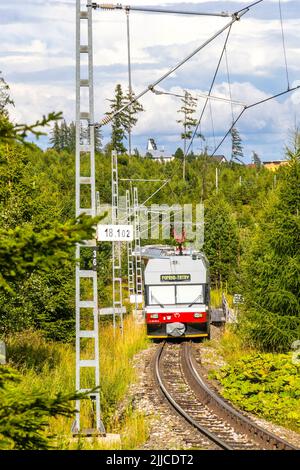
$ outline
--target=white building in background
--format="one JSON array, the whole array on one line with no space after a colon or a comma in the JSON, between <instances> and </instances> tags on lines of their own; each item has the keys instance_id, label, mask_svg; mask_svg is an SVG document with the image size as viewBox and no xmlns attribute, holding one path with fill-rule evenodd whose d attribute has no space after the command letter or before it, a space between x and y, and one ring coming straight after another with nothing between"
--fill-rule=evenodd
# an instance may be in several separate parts
<instances>
[{"instance_id":1,"label":"white building in background","mask_svg":"<svg viewBox=\"0 0 300 470\"><path fill-rule=\"evenodd\" d=\"M151 155L153 159L163 163L166 162L172 161L174 158L174 156L165 155L164 151L164 147L158 150L157 145L154 139L155 138L149 138L147 144L147 154L151 154Z\"/></svg>"}]
</instances>

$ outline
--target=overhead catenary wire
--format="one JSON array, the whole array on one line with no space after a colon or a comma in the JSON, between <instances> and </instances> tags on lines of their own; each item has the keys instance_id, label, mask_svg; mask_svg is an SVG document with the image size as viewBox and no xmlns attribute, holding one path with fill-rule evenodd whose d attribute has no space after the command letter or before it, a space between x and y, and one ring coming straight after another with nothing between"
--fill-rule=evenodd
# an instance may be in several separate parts
<instances>
[{"instance_id":1,"label":"overhead catenary wire","mask_svg":"<svg viewBox=\"0 0 300 470\"><path fill-rule=\"evenodd\" d=\"M239 114L234 120L231 126L215 149L211 156L214 156L217 151L221 146L236 124L240 119L246 110L253 108L259 105L286 94L296 90L300 89L300 85L296 86L288 89L282 92L276 94L254 103L245 106Z\"/></svg>"},{"instance_id":2,"label":"overhead catenary wire","mask_svg":"<svg viewBox=\"0 0 300 470\"><path fill-rule=\"evenodd\" d=\"M279 10L280 20L281 30L282 42L284 58L286 75L288 90L290 87L290 85L288 67L287 58L285 41L285 37L283 25L283 20L282 11L281 0L278 0Z\"/></svg>"},{"instance_id":3,"label":"overhead catenary wire","mask_svg":"<svg viewBox=\"0 0 300 470\"><path fill-rule=\"evenodd\" d=\"M223 27L186 57L178 63L163 75L150 85L117 111L109 115L104 118L98 123L92 123L91 125L98 127L104 126L110 122L114 117L122 112L138 100L143 96L150 91L152 91L154 87L167 78L182 66L214 40L230 27L237 21L238 21L247 13L248 13L252 6L262 2L264 0L260 0L244 8L233 14L230 22Z\"/></svg>"},{"instance_id":4,"label":"overhead catenary wire","mask_svg":"<svg viewBox=\"0 0 300 470\"><path fill-rule=\"evenodd\" d=\"M193 95L196 97L198 97L206 99L227 102L231 102L231 100L234 105L244 106L245 105L241 102L220 96L206 94L204 93L198 93L198 92ZM151 90L154 94L159 95L168 95L180 98L184 98L185 96L186 95L181 95L177 93L170 92L159 90L153 89Z\"/></svg>"},{"instance_id":5,"label":"overhead catenary wire","mask_svg":"<svg viewBox=\"0 0 300 470\"><path fill-rule=\"evenodd\" d=\"M225 47L225 55L226 69L228 85L229 97L231 105L231 110L232 122L234 121L234 117L232 97L231 82L229 70L228 58L227 51L227 47Z\"/></svg>"},{"instance_id":6,"label":"overhead catenary wire","mask_svg":"<svg viewBox=\"0 0 300 470\"><path fill-rule=\"evenodd\" d=\"M232 25L230 25L229 29L228 29L224 44L221 52L215 72L208 92L208 96L210 96L215 82L216 80L219 69L225 52L226 46L228 42L231 31ZM205 111L210 98L206 98L206 100L204 104L197 124L195 128L190 142L186 150L185 156L187 155L190 149L194 139L196 136Z\"/></svg>"},{"instance_id":7,"label":"overhead catenary wire","mask_svg":"<svg viewBox=\"0 0 300 470\"><path fill-rule=\"evenodd\" d=\"M210 119L211 120L212 132L214 142L214 146L216 146L216 141L215 132L213 116L212 110L212 106L210 100L209 103Z\"/></svg>"}]
</instances>

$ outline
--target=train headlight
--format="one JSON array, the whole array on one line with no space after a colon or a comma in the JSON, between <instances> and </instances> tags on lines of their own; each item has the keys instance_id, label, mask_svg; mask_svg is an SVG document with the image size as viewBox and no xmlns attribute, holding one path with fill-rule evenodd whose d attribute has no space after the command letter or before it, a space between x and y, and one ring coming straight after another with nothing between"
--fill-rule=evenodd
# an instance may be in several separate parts
<instances>
[{"instance_id":1,"label":"train headlight","mask_svg":"<svg viewBox=\"0 0 300 470\"><path fill-rule=\"evenodd\" d=\"M157 319L159 318L159 315L157 314L152 314L151 313L150 318Z\"/></svg>"},{"instance_id":2,"label":"train headlight","mask_svg":"<svg viewBox=\"0 0 300 470\"><path fill-rule=\"evenodd\" d=\"M203 314L201 313L194 313L194 318L202 318L203 316Z\"/></svg>"}]
</instances>

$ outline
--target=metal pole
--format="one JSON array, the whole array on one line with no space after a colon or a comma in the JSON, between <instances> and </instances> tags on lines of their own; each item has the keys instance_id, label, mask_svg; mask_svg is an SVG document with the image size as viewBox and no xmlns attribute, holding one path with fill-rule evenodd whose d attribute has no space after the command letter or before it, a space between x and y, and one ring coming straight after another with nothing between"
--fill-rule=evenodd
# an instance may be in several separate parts
<instances>
[{"instance_id":1,"label":"metal pole","mask_svg":"<svg viewBox=\"0 0 300 470\"><path fill-rule=\"evenodd\" d=\"M135 313L137 316L138 308L138 304L143 302L139 302L142 297L142 272L141 249L141 244L140 221L139 213L138 192L138 188L134 186L133 191L133 197L134 219L134 245L135 267Z\"/></svg>"},{"instance_id":2,"label":"metal pole","mask_svg":"<svg viewBox=\"0 0 300 470\"><path fill-rule=\"evenodd\" d=\"M130 102L132 99L132 87L131 66L131 58L130 37L130 31L129 14L129 10L126 10L127 30L127 42L128 62L128 76L129 92L129 96ZM132 153L131 142L131 123L129 121L128 139L129 155L130 157ZM131 112L132 106L129 106L129 115L131 115Z\"/></svg>"},{"instance_id":3,"label":"metal pole","mask_svg":"<svg viewBox=\"0 0 300 470\"><path fill-rule=\"evenodd\" d=\"M127 268L128 276L128 288L129 300L134 294L134 266L133 259L132 246L132 242L130 241L128 242L127 243L127 256L128 270ZM126 189L126 211L127 225L131 225L132 214L131 211L131 204L130 191Z\"/></svg>"},{"instance_id":4,"label":"metal pole","mask_svg":"<svg viewBox=\"0 0 300 470\"><path fill-rule=\"evenodd\" d=\"M95 167L95 142L94 127L89 125L94 119L93 61L92 32L92 5L89 0L84 10L80 0L76 0L76 140L75 179L76 217L85 214L91 217L96 217ZM96 387L100 387L99 340L98 315L98 296L96 262L96 239L79 242L76 247L76 275L75 294L76 316L76 391L91 392L89 396L95 404L95 415L92 423L88 425L89 431L106 433L101 419L100 400L100 391L92 392L90 391ZM89 358L81 359L81 338L94 342L93 355ZM80 268L81 248L87 249L87 246L91 251L92 266L88 269ZM76 404L77 411L75 421L74 434L83 432L81 424L81 408L85 405L78 400ZM87 300L82 298L81 286L86 279L90 279L92 286L92 297ZM87 368L93 371L93 383L81 384L81 371ZM81 175L81 155L89 156L89 177ZM82 87L88 88L89 98L88 110L82 111L81 92ZM93 327L85 327L81 320L82 311L88 312ZM86 28L87 34L87 44L81 44L81 26ZM90 188L88 202L82 200L83 191L86 187ZM81 127L88 132L87 142L82 142L81 135ZM81 79L81 66L87 68L87 78ZM82 55L88 56L88 66L85 65L86 61L82 61Z\"/></svg>"},{"instance_id":5,"label":"metal pole","mask_svg":"<svg viewBox=\"0 0 300 470\"><path fill-rule=\"evenodd\" d=\"M117 315L119 315L120 321L120 328L123 336L123 314L122 309L123 305L122 296L122 278L121 255L121 246L122 246L120 241L112 241L112 272L113 280L112 278L113 302L113 318L114 336L117 322ZM114 225L118 223L119 211L118 176L118 165L117 152L113 150L111 159L112 171L112 224Z\"/></svg>"}]
</instances>

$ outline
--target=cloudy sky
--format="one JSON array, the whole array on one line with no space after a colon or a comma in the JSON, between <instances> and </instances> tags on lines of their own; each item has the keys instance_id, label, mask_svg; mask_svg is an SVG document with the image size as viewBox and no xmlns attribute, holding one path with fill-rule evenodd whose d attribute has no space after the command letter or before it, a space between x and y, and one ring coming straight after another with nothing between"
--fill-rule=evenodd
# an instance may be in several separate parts
<instances>
[{"instance_id":1,"label":"cloudy sky","mask_svg":"<svg viewBox=\"0 0 300 470\"><path fill-rule=\"evenodd\" d=\"M0 0L0 70L11 88L11 93L16 105L10 114L16 122L31 122L50 111L62 111L67 121L74 120L75 106L75 0ZM230 75L232 99L247 105L288 89L283 50L278 0L264 0L233 26L228 44L227 55ZM228 22L228 18L168 15L130 12L131 29L133 89L138 93L200 45ZM246 159L250 162L253 149L257 152L263 160L273 160L282 158L291 133L299 121L300 89L245 112L237 127L242 137ZM116 82L127 88L126 16L124 11L95 11L94 18L95 114L99 121L109 106L107 99L112 97ZM158 96L148 93L141 101L145 108L134 131L133 144L144 153L148 137L154 137L160 146L165 146L165 153L172 153L180 144L180 125L176 122L181 99L171 96ZM157 89L179 94L186 90L199 97L197 115L199 115L204 102L200 95L206 93L210 85L225 39L225 33L159 85ZM290 87L300 84L300 0L281 0ZM201 125L209 150L213 151L230 126L232 115L237 116L242 107L224 102L211 101L211 112L208 106ZM132 5L155 5L186 10L190 9L206 12L237 11L249 4L252 0L216 1L199 1L162 3L157 0L132 0ZM229 93L226 64L223 60L212 95L228 98ZM218 152L230 157L230 143L227 139ZM106 127L103 131L104 143L108 141L110 129ZM201 148L201 142L196 140L193 147L196 152Z\"/></svg>"}]
</instances>

